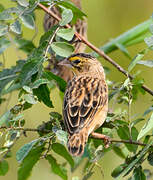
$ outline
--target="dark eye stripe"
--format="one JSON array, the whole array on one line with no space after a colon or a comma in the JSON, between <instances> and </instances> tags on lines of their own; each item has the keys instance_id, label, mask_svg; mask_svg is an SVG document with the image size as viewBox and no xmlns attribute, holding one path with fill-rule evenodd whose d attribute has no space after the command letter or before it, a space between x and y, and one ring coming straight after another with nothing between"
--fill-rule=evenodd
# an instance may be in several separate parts
<instances>
[{"instance_id":1,"label":"dark eye stripe","mask_svg":"<svg viewBox=\"0 0 153 180\"><path fill-rule=\"evenodd\" d=\"M79 59L77 59L73 61L73 63L78 64L81 62Z\"/></svg>"}]
</instances>

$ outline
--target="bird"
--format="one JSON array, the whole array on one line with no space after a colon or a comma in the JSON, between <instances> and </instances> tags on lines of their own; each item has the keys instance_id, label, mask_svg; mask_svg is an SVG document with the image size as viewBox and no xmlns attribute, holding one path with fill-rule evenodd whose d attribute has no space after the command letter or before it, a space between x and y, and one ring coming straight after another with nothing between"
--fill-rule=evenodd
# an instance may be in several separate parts
<instances>
[{"instance_id":1,"label":"bird","mask_svg":"<svg viewBox=\"0 0 153 180\"><path fill-rule=\"evenodd\" d=\"M83 53L77 53L73 54L59 63L59 65L67 67L71 69L74 74L73 79L68 82L64 97L63 108L63 117L66 131L68 132L68 140L67 147L68 145L68 150L72 156L82 156L84 152L84 149L88 139L88 136L104 123L105 119L107 115L108 107L108 88L106 83L104 70L100 62L95 58L89 54Z\"/></svg>"},{"instance_id":2,"label":"bird","mask_svg":"<svg viewBox=\"0 0 153 180\"><path fill-rule=\"evenodd\" d=\"M65 80L67 82L71 79L73 78L73 74L71 70L66 67L62 66L57 66L58 61L54 61L55 58L53 57L52 56L47 69L50 70L55 74L59 76ZM83 20L79 19L77 20L75 25L74 26L75 31L79 33L81 35L86 39L87 39L87 22L85 18ZM48 14L46 13L44 17L44 21L43 23L44 29L46 32L53 27L53 26L58 24L58 21L52 17ZM78 53L83 52L85 51L86 45L83 43L77 40L78 39L74 36L70 43L74 44L75 51L74 52L74 53ZM61 17L60 12L58 8L59 7L53 6L50 9L51 11L59 17ZM80 9L81 9L81 4L80 0L71 0L73 4Z\"/></svg>"}]
</instances>

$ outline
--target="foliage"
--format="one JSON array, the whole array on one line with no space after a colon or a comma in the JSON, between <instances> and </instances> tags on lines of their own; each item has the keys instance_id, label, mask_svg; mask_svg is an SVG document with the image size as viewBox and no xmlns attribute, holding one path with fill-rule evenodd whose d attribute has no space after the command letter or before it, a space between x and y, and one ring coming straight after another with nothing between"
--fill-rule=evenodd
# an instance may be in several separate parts
<instances>
[{"instance_id":1,"label":"foliage","mask_svg":"<svg viewBox=\"0 0 153 180\"><path fill-rule=\"evenodd\" d=\"M83 179L88 179L94 173L93 169L96 165L101 171L101 167L98 163L107 152L111 150L124 161L116 169L115 167L111 174L113 178L122 178L129 175L131 180L136 179L147 179L152 172L143 168L143 162L147 161L152 167L153 163L153 143L152 139L153 119L153 105L147 109L146 107L144 112L140 113L138 117L131 115L131 106L134 101L137 101L139 92L144 95L145 91L142 87L144 80L135 73L132 80L127 76L124 82L112 82L107 80L109 87L109 100L121 104L125 104L127 108L119 110L115 109L108 113L107 119L102 128L100 127L96 132L105 134L111 137L118 136L120 143L114 141L107 150L101 140L90 139L86 146L84 154L82 158L77 158L71 157L66 148L67 137L61 115L56 112L51 112L49 121L39 125L37 128L29 129L24 127L26 119L24 119L24 111L30 108L39 102L42 103L50 108L54 108L50 95L52 92L52 87L56 86L63 93L66 87L66 82L62 79L46 69L46 64L51 54L57 57L59 61L64 57L71 55L74 51L74 47L70 42L74 36L74 28L66 29L65 27L66 23L75 24L77 19L83 19L86 15L72 3L68 1L44 0L13 0L15 6L10 8L6 9L0 4L0 54L4 54L8 47L13 43L18 50L22 50L27 55L27 59L18 59L15 66L9 68L5 68L3 62L0 62L0 105L7 100L3 96L18 90L18 101L15 106L11 108L0 117L0 137L4 138L4 142L0 148L0 176L4 176L9 171L9 160L12 148L23 133L26 137L26 131L36 131L38 138L22 146L16 153L16 158L19 164L18 175L18 179L26 180L30 175L35 164L42 158L46 159L51 166L52 172L65 180L69 179L67 173L65 166L68 162L72 172L76 169L83 159L87 158L87 162L83 171L84 176ZM151 18L116 38L107 43L100 48L107 54L117 49L121 50L131 61L128 67L127 73L131 73L137 64L143 65L152 68L153 66L153 60L142 60L148 52L153 50L153 23ZM50 30L41 36L39 44L34 44L32 40L25 39L23 36L23 25L28 29L36 30L36 26L35 22L36 18L35 13L39 8L40 11L39 2L46 6L56 4L61 10L61 14L62 20ZM132 58L126 47L136 44L145 40L147 47ZM62 164L58 162L57 156L61 156L66 163ZM140 122L144 123L139 133L138 128ZM97 57L100 56L95 53L92 53ZM72 179L79 179L77 176Z\"/></svg>"}]
</instances>

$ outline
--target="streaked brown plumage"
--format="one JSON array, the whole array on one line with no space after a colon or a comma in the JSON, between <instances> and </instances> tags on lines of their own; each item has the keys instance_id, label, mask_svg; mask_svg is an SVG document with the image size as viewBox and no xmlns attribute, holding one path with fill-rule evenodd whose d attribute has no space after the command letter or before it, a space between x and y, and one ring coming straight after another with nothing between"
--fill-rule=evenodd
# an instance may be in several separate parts
<instances>
[{"instance_id":1,"label":"streaked brown plumage","mask_svg":"<svg viewBox=\"0 0 153 180\"><path fill-rule=\"evenodd\" d=\"M72 80L73 75L72 71L66 67L61 66L57 66L56 61L53 68L55 73L55 74L59 76L64 79L64 80L68 82L71 78ZM81 20L79 18L74 26L76 31L80 34L87 39L87 24L86 20ZM44 21L44 27L45 31L47 31L52 27L57 24L58 24L58 21L50 16L49 14L45 14ZM71 43L75 42L74 45L75 49L75 53L85 52L85 47L86 47L84 43L79 42L75 36L71 42ZM61 17L60 13L57 7L53 6L51 9L54 13L60 17ZM81 5L80 0L71 0L77 7L81 9Z\"/></svg>"},{"instance_id":2,"label":"streaked brown plumage","mask_svg":"<svg viewBox=\"0 0 153 180\"><path fill-rule=\"evenodd\" d=\"M60 64L68 67L72 69L75 74L73 78L68 84L65 94L64 98L63 113L65 126L69 135L68 138L68 149L71 154L75 156L82 155L84 151L84 147L88 139L89 134L102 125L106 117L108 108L108 92L107 85L105 81L105 76L103 68L100 63L100 62L91 56L87 54L82 53L78 53L71 56L62 62Z\"/></svg>"}]
</instances>

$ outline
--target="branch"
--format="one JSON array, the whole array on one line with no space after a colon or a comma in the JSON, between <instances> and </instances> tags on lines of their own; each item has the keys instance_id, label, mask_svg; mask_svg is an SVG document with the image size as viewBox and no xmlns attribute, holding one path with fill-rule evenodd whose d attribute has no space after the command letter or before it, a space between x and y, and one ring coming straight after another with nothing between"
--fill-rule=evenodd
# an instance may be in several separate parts
<instances>
[{"instance_id":1,"label":"branch","mask_svg":"<svg viewBox=\"0 0 153 180\"><path fill-rule=\"evenodd\" d=\"M9 131L10 130L17 130L25 132L31 131L29 132L43 132L47 133L52 132L50 130L42 129L29 128L17 127L11 127L1 126L0 129L4 129Z\"/></svg>"},{"instance_id":2,"label":"branch","mask_svg":"<svg viewBox=\"0 0 153 180\"><path fill-rule=\"evenodd\" d=\"M92 138L96 139L100 139L104 141L107 141L111 143L118 143L131 144L143 146L146 146L147 144L136 141L130 140L122 140L124 139L120 140L112 139L105 135L98 133L93 132L91 135ZM151 146L152 148L153 146L153 145Z\"/></svg>"},{"instance_id":3,"label":"branch","mask_svg":"<svg viewBox=\"0 0 153 180\"><path fill-rule=\"evenodd\" d=\"M110 63L116 68L123 74L131 79L133 79L133 76L132 76L118 64L107 55L104 53L105 52L101 50L96 47L82 36L79 33L75 32L75 35L78 39L89 47L102 57ZM38 2L38 6L42 9L47 13L53 17L58 21L61 21L61 18L59 17L43 5L39 3ZM142 85L142 88L151 95L153 96L153 91L146 86L147 85ZM72 27L68 24L64 27L70 28Z\"/></svg>"},{"instance_id":4,"label":"branch","mask_svg":"<svg viewBox=\"0 0 153 180\"><path fill-rule=\"evenodd\" d=\"M110 143L122 143L138 145L142 146L146 146L147 144L136 141L130 140L122 140L124 139L120 140L112 139L109 137L103 134L98 133L94 132L91 135L92 138L96 139L100 139L109 144ZM52 131L50 130L43 129L31 128L15 127L11 127L1 126L0 129L13 130L17 130L25 132L43 132L48 133ZM153 146L153 145L151 146L152 148Z\"/></svg>"}]
</instances>

